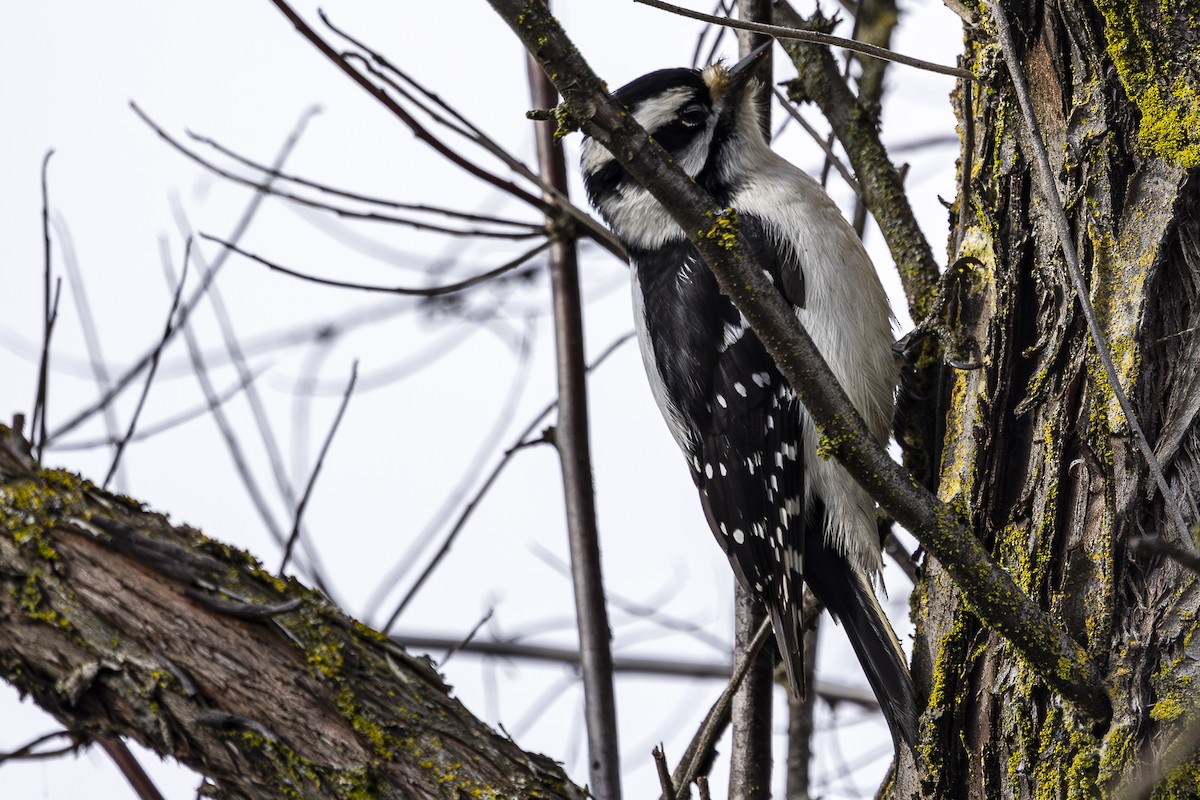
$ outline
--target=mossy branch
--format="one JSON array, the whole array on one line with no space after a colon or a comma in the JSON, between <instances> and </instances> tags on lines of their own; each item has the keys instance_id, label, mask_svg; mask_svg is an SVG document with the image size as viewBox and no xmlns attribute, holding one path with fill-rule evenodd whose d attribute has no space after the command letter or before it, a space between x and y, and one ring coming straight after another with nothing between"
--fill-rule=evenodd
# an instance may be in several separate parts
<instances>
[{"instance_id":1,"label":"mossy branch","mask_svg":"<svg viewBox=\"0 0 1200 800\"><path fill-rule=\"evenodd\" d=\"M799 76L791 83L790 96L814 101L830 124L833 132L843 147L860 185L863 201L876 220L897 266L913 321L920 322L928 315L936 292L940 272L930 246L919 226L904 189L900 173L892 163L879 136L876 112L864 106L849 88L828 48L800 41L785 41L780 43L794 62ZM775 2L776 23L793 27L809 27L810 23L798 15L786 1Z\"/></svg>"},{"instance_id":2,"label":"mossy branch","mask_svg":"<svg viewBox=\"0 0 1200 800\"><path fill-rule=\"evenodd\" d=\"M250 556L102 490L75 475L34 466L20 437L0 425L0 675L79 736L130 738L209 777L228 798L382 798L583 798L583 794L549 758L525 752L467 713L432 667L339 611L323 596L291 580L277 580Z\"/></svg>"},{"instance_id":3,"label":"mossy branch","mask_svg":"<svg viewBox=\"0 0 1200 800\"><path fill-rule=\"evenodd\" d=\"M665 206L713 271L719 285L749 321L831 445L833 454L896 520L910 530L945 568L980 619L1010 642L1048 684L1096 719L1106 719L1110 709L1098 672L1083 650L1017 587L1008 574L999 568L957 516L892 460L870 434L805 330L739 239L718 236L720 220L730 218L731 210L715 210L715 201L671 162L667 154L610 95L541 0L488 0L551 77L584 131L609 149L617 160Z\"/></svg>"}]
</instances>

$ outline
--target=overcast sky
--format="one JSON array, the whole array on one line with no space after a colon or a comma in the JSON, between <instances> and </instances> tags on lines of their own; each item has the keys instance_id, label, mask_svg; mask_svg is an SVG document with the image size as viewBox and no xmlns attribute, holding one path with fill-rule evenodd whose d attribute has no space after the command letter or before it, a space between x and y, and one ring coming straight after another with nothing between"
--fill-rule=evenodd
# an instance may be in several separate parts
<instances>
[{"instance_id":1,"label":"overcast sky","mask_svg":"<svg viewBox=\"0 0 1200 800\"><path fill-rule=\"evenodd\" d=\"M539 222L533 211L470 180L427 148L311 48L268 2L65 2L26 3L9 13L0 41L4 148L0 148L0 267L6 299L0 327L0 415L31 411L43 304L40 163L48 149L56 276L63 276L62 306L53 348L48 420L52 432L97 396L79 313L80 297L64 266L69 247L77 260L107 370L118 375L160 337L172 295L161 266L164 245L177 273L184 247L175 205L194 230L227 237L254 195L190 162L160 139L128 108L131 100L175 136L198 132L254 159L269 162L307 107L320 105L287 163L288 171L358 192ZM548 285L539 269L528 282L477 291L462 307L423 309L413 300L312 286L232 256L215 283L250 360L293 486L304 484L356 358L361 379L305 516L336 599L355 615L380 625L414 578L386 579L417 540L437 541L463 502L444 507L463 481L469 497L514 438L554 395ZM731 572L708 532L685 467L654 406L635 347L626 345L591 378L594 462L606 581L611 592L698 623L720 642L730 641ZM443 565L400 618L395 630L464 636L491 610L482 634L570 647L574 640L570 586L552 562L567 555L557 459L545 446L521 452L485 500ZM323 7L335 23L370 43L470 117L510 151L533 164L524 53L483 0L420 3L332 0ZM413 286L446 282L502 264L528 244L455 240L377 223L346 223L272 199L262 205L243 241L247 249L296 269L344 280ZM211 418L204 416L129 449L118 488L277 567L281 553L251 502ZM521 745L561 760L577 782L586 782L579 684L561 667L489 662L458 654L445 669L458 697L488 723L503 723ZM622 0L559 0L556 12L593 67L614 87L654 68L690 64L700 25ZM662 740L674 762L720 685L622 677L618 700L628 798L657 791L648 750ZM870 796L890 754L885 728L849 707L820 717L843 732L818 748L815 764L827 797ZM74 758L0 766L0 797L124 799L132 794L101 752ZM949 78L893 66L884 116L884 139L893 147L954 133ZM591 247L584 262L587 347L593 357L632 328L625 267ZM937 197L953 198L955 147L941 146L895 156L911 163L906 185L936 254L944 260L947 214ZM962 48L958 20L936 0L905 0L896 49L948 64ZM613 619L618 653L720 662L728 651L616 610ZM148 427L204 401L180 339L168 349L140 425ZM278 526L291 528L291 508L281 497L242 395L226 406ZM74 450L65 446L106 435L99 415L48 450L46 462L101 480L113 455L109 449ZM54 721L0 685L0 751L56 728ZM219 391L236 384L209 301L192 317ZM826 625L818 669L827 680L865 685L841 632ZM143 752L142 759L168 798L192 798L198 777ZM804 169L820 171L820 151L792 124L776 147ZM904 328L908 323L891 259L873 227L866 238ZM894 565L885 571L895 618L904 618L908 585ZM126 425L137 394L129 391L116 406L116 420ZM325 347L313 331L331 323L345 333ZM835 781L843 754L856 776ZM210 263L220 249L204 242L197 254ZM848 194L834 177L831 192L842 201ZM316 24L315 4L297 5ZM574 165L578 135L566 139Z\"/></svg>"}]
</instances>

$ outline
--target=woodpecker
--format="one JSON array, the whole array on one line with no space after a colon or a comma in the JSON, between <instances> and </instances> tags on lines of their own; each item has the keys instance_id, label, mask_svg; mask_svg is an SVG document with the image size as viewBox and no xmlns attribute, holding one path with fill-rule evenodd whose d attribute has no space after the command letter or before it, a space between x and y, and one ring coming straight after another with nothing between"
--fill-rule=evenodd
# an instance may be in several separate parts
<instances>
[{"instance_id":1,"label":"woodpecker","mask_svg":"<svg viewBox=\"0 0 1200 800\"><path fill-rule=\"evenodd\" d=\"M915 694L903 651L872 588L883 565L873 499L837 462L819 457L814 423L744 317L720 291L712 273L666 210L595 139L584 137L580 165L590 201L630 253L635 322L643 361L654 397L691 470L708 523L742 584L752 590L767 608L793 693L803 696L802 603L805 582L846 631L897 743L915 744L916 732ZM811 177L772 152L761 130L750 78L767 44L733 66L658 70L636 79L613 94L686 173L724 207L735 209L740 238L794 310L876 439L887 442L897 375L892 348L892 314L878 276L859 239L832 200Z\"/></svg>"}]
</instances>

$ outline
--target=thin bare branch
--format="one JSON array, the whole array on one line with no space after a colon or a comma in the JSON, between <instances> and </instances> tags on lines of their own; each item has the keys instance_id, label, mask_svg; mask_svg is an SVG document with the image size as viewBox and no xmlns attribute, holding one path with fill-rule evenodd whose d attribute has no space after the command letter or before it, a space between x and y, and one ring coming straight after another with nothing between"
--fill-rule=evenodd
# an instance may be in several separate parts
<instances>
[{"instance_id":1,"label":"thin bare branch","mask_svg":"<svg viewBox=\"0 0 1200 800\"><path fill-rule=\"evenodd\" d=\"M278 573L281 577L291 557L294 546L300 535L302 519L318 476L323 466L330 447L342 420L355 386L357 378L358 364L357 360L352 363L351 374L340 405L323 444L306 486L305 490L296 509L292 529L287 541Z\"/></svg>"},{"instance_id":2,"label":"thin bare branch","mask_svg":"<svg viewBox=\"0 0 1200 800\"><path fill-rule=\"evenodd\" d=\"M771 639L771 626L769 620L764 620L744 653L740 663L733 673L727 685L709 711L686 750L674 774L674 784L677 794L683 792L698 776L707 772L706 766L711 762L715 745L730 722L734 697L767 641Z\"/></svg>"},{"instance_id":3,"label":"thin bare branch","mask_svg":"<svg viewBox=\"0 0 1200 800\"><path fill-rule=\"evenodd\" d=\"M418 92L452 117L459 125L446 120L397 84L372 68L372 73L385 81L441 124L472 142L494 156L519 175L533 183L543 192L542 199L553 203L582 228L580 232L623 261L628 261L624 248L612 233L584 210L570 201L564 189L555 186L516 157L458 111L380 54L333 24L324 12L319 10L318 15L330 29L370 55L372 61L410 85ZM542 209L545 213L550 214L549 209Z\"/></svg>"},{"instance_id":4,"label":"thin bare branch","mask_svg":"<svg viewBox=\"0 0 1200 800\"><path fill-rule=\"evenodd\" d=\"M531 231L542 232L542 225L515 219L471 213L452 208L422 204L407 203L349 191L326 184L283 172L271 166L264 165L240 154L209 137L187 130L187 135L194 141L208 146L225 156L245 166L263 173L266 177L293 183L330 195L368 204L443 216L454 219L527 229Z\"/></svg>"},{"instance_id":5,"label":"thin bare branch","mask_svg":"<svg viewBox=\"0 0 1200 800\"><path fill-rule=\"evenodd\" d=\"M709 23L763 34L779 39L794 40L831 47L839 47L863 55L965 80L974 80L974 76L968 71L955 67L945 66L853 40L812 31L715 16L691 10L658 0L632 0L636 3L643 4L685 17Z\"/></svg>"},{"instance_id":6,"label":"thin bare branch","mask_svg":"<svg viewBox=\"0 0 1200 800\"><path fill-rule=\"evenodd\" d=\"M389 631L422 587L448 554L452 546L477 507L513 456L520 450L543 441L539 439L529 442L522 440L508 449L475 495L458 516L454 524L445 535L442 544L413 584L398 604L381 629L385 633ZM500 419L507 419L511 414L511 407L524 389L530 362L530 347L529 336L528 332L518 358L518 366L506 403L506 409ZM419 552L432 537L422 535L410 550ZM415 559L415 552L411 559L408 554L400 561L405 567ZM531 432L534 425L526 430Z\"/></svg>"},{"instance_id":7,"label":"thin bare branch","mask_svg":"<svg viewBox=\"0 0 1200 800\"><path fill-rule=\"evenodd\" d=\"M51 292L52 256L49 221L48 164L55 151L51 149L44 155L41 171L43 249L44 253L43 278L43 339L38 374L38 380L31 424L31 435L37 436L36 458L40 463L47 441L46 406L47 402L50 352L50 341L56 314L52 309L52 304L57 307L57 291L53 299Z\"/></svg>"},{"instance_id":8,"label":"thin bare branch","mask_svg":"<svg viewBox=\"0 0 1200 800\"><path fill-rule=\"evenodd\" d=\"M850 170L836 154L833 150L832 145L828 138L821 135L799 112L788 98L776 88L772 86L772 94L792 119L796 121L822 150L826 157L826 163L834 167L856 196L861 196L861 188Z\"/></svg>"},{"instance_id":9,"label":"thin bare branch","mask_svg":"<svg viewBox=\"0 0 1200 800\"><path fill-rule=\"evenodd\" d=\"M1189 548L1167 541L1160 537L1133 537L1128 542L1128 546L1133 552L1141 554L1165 556L1195 573L1200 574L1200 557L1193 548Z\"/></svg>"},{"instance_id":10,"label":"thin bare branch","mask_svg":"<svg viewBox=\"0 0 1200 800\"><path fill-rule=\"evenodd\" d=\"M208 405L208 409L222 436L237 473L251 501L270 536L281 548L285 545L286 539L247 461L233 425L229 421L219 403L196 337L185 317L178 322L177 329L183 329L195 375ZM169 283L173 284L176 279L165 239L160 241L163 269ZM216 274L216 270L211 270L206 277L210 280Z\"/></svg>"},{"instance_id":11,"label":"thin bare branch","mask_svg":"<svg viewBox=\"0 0 1200 800\"><path fill-rule=\"evenodd\" d=\"M165 800L163 796L122 739L114 737L100 737L96 741L120 770L140 800Z\"/></svg>"},{"instance_id":12,"label":"thin bare branch","mask_svg":"<svg viewBox=\"0 0 1200 800\"><path fill-rule=\"evenodd\" d=\"M578 650L508 640L474 639L466 643L454 638L403 633L393 633L390 639L410 651L433 653L457 647L462 654L486 658L498 658L562 664L578 667L579 655ZM693 661L667 657L637 657L616 655L614 659L614 671L620 673L728 681L734 673L733 666L726 661L718 662ZM871 712L878 712L878 703L870 689L818 679L809 684L813 694L831 704L847 703Z\"/></svg>"},{"instance_id":13,"label":"thin bare branch","mask_svg":"<svg viewBox=\"0 0 1200 800\"><path fill-rule=\"evenodd\" d=\"M203 298L218 273L217 269L213 269L201 280L200 284L180 309L177 322L167 342L161 342L145 354L122 374L98 399L57 428L49 437L50 443L73 430L97 413L110 405L118 395L126 389L133 381L169 343L179 331L187 329L186 322L191 312Z\"/></svg>"},{"instance_id":14,"label":"thin bare branch","mask_svg":"<svg viewBox=\"0 0 1200 800\"><path fill-rule=\"evenodd\" d=\"M438 662L439 667L444 667L455 653L470 645L484 625L491 620L494 614L494 608L490 608L473 627L462 641L447 650L446 652Z\"/></svg>"},{"instance_id":15,"label":"thin bare branch","mask_svg":"<svg viewBox=\"0 0 1200 800\"><path fill-rule=\"evenodd\" d=\"M442 142L422 126L384 90L375 84L327 42L284 0L272 0L273 4L314 47L409 128L423 142L451 162L470 174L531 206L545 212L549 210L545 202L533 194L471 162Z\"/></svg>"},{"instance_id":16,"label":"thin bare branch","mask_svg":"<svg viewBox=\"0 0 1200 800\"><path fill-rule=\"evenodd\" d=\"M608 594L608 603L633 616L648 620L657 625L668 630L685 634L694 638L721 653L728 653L730 645L728 641L710 633L694 620L675 617L662 612L657 603L645 603L632 600L610 590ZM558 558L546 548L535 542L530 546L534 554L540 560L566 577L570 578L570 566Z\"/></svg>"},{"instance_id":17,"label":"thin bare branch","mask_svg":"<svg viewBox=\"0 0 1200 800\"><path fill-rule=\"evenodd\" d=\"M55 758L69 752L76 751L82 744L71 731L61 730L48 733L37 737L16 749L5 753L0 753L0 765L7 761L46 759ZM38 746L58 738L67 738L73 740L70 744L63 747L45 751L37 751Z\"/></svg>"},{"instance_id":18,"label":"thin bare branch","mask_svg":"<svg viewBox=\"0 0 1200 800\"><path fill-rule=\"evenodd\" d=\"M150 425L144 425L129 439L130 443L144 441L189 422L208 413L211 406L206 402ZM97 438L64 443L58 443L54 445L56 452L81 451L117 445L121 436L110 436L105 438ZM261 366L252 371L245 380L241 379L217 395L215 404L220 407L246 388L247 384L254 381L267 370L270 366Z\"/></svg>"},{"instance_id":19,"label":"thin bare branch","mask_svg":"<svg viewBox=\"0 0 1200 800\"><path fill-rule=\"evenodd\" d=\"M424 288L406 287L391 287L335 280L307 274L288 268L243 249L232 243L210 234L200 233L201 238L214 242L242 256L278 272L307 281L326 286L405 296L436 297L465 290L516 269L543 252L550 248L550 242L546 241L503 264L490 270L455 283L437 287Z\"/></svg>"},{"instance_id":20,"label":"thin bare branch","mask_svg":"<svg viewBox=\"0 0 1200 800\"><path fill-rule=\"evenodd\" d=\"M108 367L105 361L102 349L102 341L90 305L87 286L84 280L69 228L61 214L51 213L51 223L60 251L67 276L73 305L76 310L86 347L91 374L98 392L104 392L111 380ZM120 428L115 408L110 404L104 410L104 418L109 444L114 450L121 437ZM122 491L122 471L117 471L116 484L118 492ZM62 451L62 445L56 445L56 450Z\"/></svg>"},{"instance_id":21,"label":"thin bare branch","mask_svg":"<svg viewBox=\"0 0 1200 800\"><path fill-rule=\"evenodd\" d=\"M676 800L676 794L667 762L661 743L653 748L652 755L654 761L659 782L662 800Z\"/></svg>"},{"instance_id":22,"label":"thin bare branch","mask_svg":"<svg viewBox=\"0 0 1200 800\"><path fill-rule=\"evenodd\" d=\"M493 470L456 520L448 537L455 536L516 453L529 446L542 443L541 437L531 442L529 438L537 428L543 424L557 407L557 399L549 403L520 431ZM452 504L446 503L433 518L433 525L427 526L414 541L414 546L404 553L393 569L389 571L368 601L367 608L376 608L382 601L383 595L402 578L409 565L415 562L426 542L431 541L436 530L435 525L440 525L443 517L448 515ZM589 374L600 366L615 352L635 336L631 331L615 339L587 368ZM389 631L408 601L406 597L380 629L385 632ZM474 482L475 465L471 466L459 487L450 497L455 498L461 494L460 490Z\"/></svg>"},{"instance_id":23,"label":"thin bare branch","mask_svg":"<svg viewBox=\"0 0 1200 800\"><path fill-rule=\"evenodd\" d=\"M589 787L599 800L620 800L622 794L617 719L613 675L611 635L599 547L591 455L582 306L576 237L564 213L547 213L547 229L552 231L549 264L553 304L559 403L554 442L560 458L584 690L590 778ZM540 175L558 196L568 197L567 167L561 142L549 125L534 123ZM559 98L553 84L532 55L527 57L531 99L536 107L556 106Z\"/></svg>"},{"instance_id":24,"label":"thin bare branch","mask_svg":"<svg viewBox=\"0 0 1200 800\"><path fill-rule=\"evenodd\" d=\"M258 180L250 179L224 169L203 158L172 137L135 103L131 102L130 107L156 134L179 152L206 169L227 180L288 201L335 214L340 217L365 221L402 225L420 230L456 236L520 240L544 235L540 229L534 228L518 231L493 231L482 228L455 228L392 214L383 214L371 211L359 211L308 198L276 188L272 185L273 175L269 174Z\"/></svg>"},{"instance_id":25,"label":"thin bare branch","mask_svg":"<svg viewBox=\"0 0 1200 800\"><path fill-rule=\"evenodd\" d=\"M172 332L188 273L193 240L189 237L186 241L181 273L166 320L162 337L151 361L143 387L125 433L117 443L109 470L102 483L102 487L106 489L119 467L121 458L128 444L132 438L158 368L159 361L162 351Z\"/></svg>"}]
</instances>

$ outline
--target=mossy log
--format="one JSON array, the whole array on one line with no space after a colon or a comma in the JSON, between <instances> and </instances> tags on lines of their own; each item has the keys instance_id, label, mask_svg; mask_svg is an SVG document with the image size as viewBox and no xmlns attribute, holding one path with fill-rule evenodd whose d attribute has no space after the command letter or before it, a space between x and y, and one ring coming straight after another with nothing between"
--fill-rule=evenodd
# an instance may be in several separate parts
<instances>
[{"instance_id":1,"label":"mossy log","mask_svg":"<svg viewBox=\"0 0 1200 800\"><path fill-rule=\"evenodd\" d=\"M74 474L38 467L19 435L0 425L0 676L82 738L123 736L191 767L215 783L216 796L231 798L581 798L585 795L550 758L525 752L473 716L456 700L428 660L410 656L381 634L348 617L320 593L270 574L251 556L149 510L130 498L111 495Z\"/></svg>"}]
</instances>

